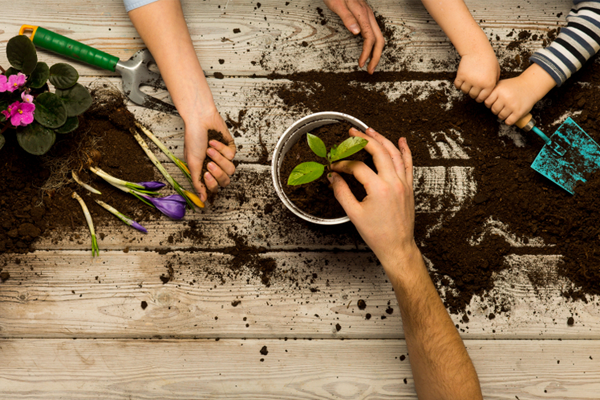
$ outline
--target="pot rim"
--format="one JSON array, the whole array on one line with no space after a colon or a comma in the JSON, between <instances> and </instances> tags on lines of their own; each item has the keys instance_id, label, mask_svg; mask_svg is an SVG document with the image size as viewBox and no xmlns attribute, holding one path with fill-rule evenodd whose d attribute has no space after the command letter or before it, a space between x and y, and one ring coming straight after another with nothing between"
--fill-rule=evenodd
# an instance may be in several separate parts
<instances>
[{"instance_id":1,"label":"pot rim","mask_svg":"<svg viewBox=\"0 0 600 400\"><path fill-rule=\"evenodd\" d=\"M337 122L348 122L364 132L369 127L364 123L355 117L339 112L330 111L314 113L306 116L296 121L289 127L285 131L279 139L274 150L271 165L271 172L274 188L279 198L288 209L297 216L309 222L324 225L337 225L351 221L348 216L332 219L316 217L307 213L299 208L287 197L282 188L279 176L280 166L286 153L282 150L289 142L298 136L302 135L311 130L301 131L305 126L318 121L325 121L329 120L333 123Z\"/></svg>"}]
</instances>

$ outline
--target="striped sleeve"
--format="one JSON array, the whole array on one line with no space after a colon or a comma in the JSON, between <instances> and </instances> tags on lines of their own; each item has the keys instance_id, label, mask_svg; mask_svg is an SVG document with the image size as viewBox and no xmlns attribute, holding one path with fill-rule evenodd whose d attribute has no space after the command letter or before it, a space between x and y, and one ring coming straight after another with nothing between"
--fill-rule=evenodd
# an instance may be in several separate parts
<instances>
[{"instance_id":1,"label":"striped sleeve","mask_svg":"<svg viewBox=\"0 0 600 400\"><path fill-rule=\"evenodd\" d=\"M154 2L158 0L123 0L127 12L140 7Z\"/></svg>"},{"instance_id":2,"label":"striped sleeve","mask_svg":"<svg viewBox=\"0 0 600 400\"><path fill-rule=\"evenodd\" d=\"M600 48L600 1L589 1L575 0L575 6L567 17L567 26L562 28L557 38L547 47L534 53L529 60L537 64L550 74L559 86L563 83L574 73L579 70L586 61L598 52Z\"/></svg>"}]
</instances>

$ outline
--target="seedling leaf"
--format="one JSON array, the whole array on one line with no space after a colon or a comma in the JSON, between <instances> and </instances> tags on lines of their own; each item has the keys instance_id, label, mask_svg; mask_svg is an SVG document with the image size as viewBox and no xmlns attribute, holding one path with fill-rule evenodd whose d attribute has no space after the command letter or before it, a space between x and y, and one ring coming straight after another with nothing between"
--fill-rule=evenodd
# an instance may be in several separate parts
<instances>
[{"instance_id":1,"label":"seedling leaf","mask_svg":"<svg viewBox=\"0 0 600 400\"><path fill-rule=\"evenodd\" d=\"M67 111L61 99L53 93L46 92L39 95L34 102L36 107L34 115L35 120L42 125L49 128L57 128L63 125L67 119Z\"/></svg>"},{"instance_id":2,"label":"seedling leaf","mask_svg":"<svg viewBox=\"0 0 600 400\"><path fill-rule=\"evenodd\" d=\"M61 89L67 89L75 85L79 77L78 73L76 69L70 65L65 63L58 63L49 68L50 73L49 80L56 88Z\"/></svg>"},{"instance_id":3,"label":"seedling leaf","mask_svg":"<svg viewBox=\"0 0 600 400\"><path fill-rule=\"evenodd\" d=\"M51 148L54 143L56 136L53 130L47 128L35 122L33 122L25 127L23 130L19 130L16 135L18 142L23 149L29 153L35 155L43 155Z\"/></svg>"},{"instance_id":4,"label":"seedling leaf","mask_svg":"<svg viewBox=\"0 0 600 400\"><path fill-rule=\"evenodd\" d=\"M35 69L37 62L37 54L34 45L28 37L24 35L19 35L10 39L6 47L7 57L9 62L15 69L20 70L23 74L28 75Z\"/></svg>"},{"instance_id":5,"label":"seedling leaf","mask_svg":"<svg viewBox=\"0 0 600 400\"><path fill-rule=\"evenodd\" d=\"M290 174L287 184L292 186L293 185L299 185L311 182L321 177L324 171L325 166L319 163L315 162L305 162L296 166Z\"/></svg>"},{"instance_id":6,"label":"seedling leaf","mask_svg":"<svg viewBox=\"0 0 600 400\"><path fill-rule=\"evenodd\" d=\"M90 107L92 103L92 99L90 94L86 88L77 82L75 85L67 89L56 89L56 94L62 99L67 111L67 116L71 117L80 115Z\"/></svg>"},{"instance_id":7,"label":"seedling leaf","mask_svg":"<svg viewBox=\"0 0 600 400\"><path fill-rule=\"evenodd\" d=\"M358 137L350 137L341 143L336 147L332 148L330 154L330 161L334 162L350 156L356 153L364 148L368 144L368 140Z\"/></svg>"},{"instance_id":8,"label":"seedling leaf","mask_svg":"<svg viewBox=\"0 0 600 400\"><path fill-rule=\"evenodd\" d=\"M36 89L43 87L47 80L50 74L48 65L44 62L38 62L34 70L31 74L29 78L28 83L29 87Z\"/></svg>"},{"instance_id":9,"label":"seedling leaf","mask_svg":"<svg viewBox=\"0 0 600 400\"><path fill-rule=\"evenodd\" d=\"M327 152L326 147L323 141L318 137L309 133L307 133L307 138L308 144L311 149L317 156L325 158L327 154Z\"/></svg>"}]
</instances>

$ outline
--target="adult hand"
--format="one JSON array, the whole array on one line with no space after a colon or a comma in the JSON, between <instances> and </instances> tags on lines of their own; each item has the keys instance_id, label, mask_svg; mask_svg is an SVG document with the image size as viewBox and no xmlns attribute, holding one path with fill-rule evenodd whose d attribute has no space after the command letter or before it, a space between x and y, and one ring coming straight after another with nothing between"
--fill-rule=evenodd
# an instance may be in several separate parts
<instances>
[{"instance_id":1,"label":"adult hand","mask_svg":"<svg viewBox=\"0 0 600 400\"><path fill-rule=\"evenodd\" d=\"M203 202L207 200L206 186L211 192L216 192L220 186L225 188L230 182L230 177L235 171L235 167L232 162L236 152L234 141L224 121L216 109L196 117L191 123L185 122L185 146L184 153L191 174L194 187ZM212 139L207 145L208 130L213 129L222 133L227 145ZM203 164L206 154L212 160L207 165L208 170L203 176L206 187L202 182L201 176Z\"/></svg>"},{"instance_id":2,"label":"adult hand","mask_svg":"<svg viewBox=\"0 0 600 400\"><path fill-rule=\"evenodd\" d=\"M414 239L414 218L413 169L411 153L405 138L399 139L399 150L388 140L371 128L364 134L355 129L350 129L350 135L362 137L370 141L365 148L372 156L377 173L360 161L341 161L332 165L332 170L352 174L365 188L367 194L361 203L357 200L342 177L334 171L327 175L333 186L334 194L363 238L385 267L393 265L417 248Z\"/></svg>"},{"instance_id":3,"label":"adult hand","mask_svg":"<svg viewBox=\"0 0 600 400\"><path fill-rule=\"evenodd\" d=\"M467 54L462 56L454 83L455 87L480 103L486 100L492 92L498 81L500 76L500 67L497 59L489 43L485 43L489 46L480 51Z\"/></svg>"},{"instance_id":4,"label":"adult hand","mask_svg":"<svg viewBox=\"0 0 600 400\"><path fill-rule=\"evenodd\" d=\"M486 100L485 105L496 115L508 125L512 125L525 115L528 114L535 104L545 96L556 84L553 78L540 67L536 64L533 64L519 76L511 79L501 80Z\"/></svg>"},{"instance_id":5,"label":"adult hand","mask_svg":"<svg viewBox=\"0 0 600 400\"><path fill-rule=\"evenodd\" d=\"M369 74L373 74L375 69L379 62L385 44L385 40L378 25L371 7L367 4L365 0L323 0L328 8L339 16L348 30L355 35L361 34L364 40L362 52L358 61L359 67L363 68L367 60L370 58L367 70Z\"/></svg>"}]
</instances>

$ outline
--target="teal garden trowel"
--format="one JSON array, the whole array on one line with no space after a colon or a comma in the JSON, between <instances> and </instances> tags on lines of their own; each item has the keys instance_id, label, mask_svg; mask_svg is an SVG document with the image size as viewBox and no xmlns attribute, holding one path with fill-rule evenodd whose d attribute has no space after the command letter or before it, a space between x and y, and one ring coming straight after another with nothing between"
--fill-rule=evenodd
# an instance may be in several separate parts
<instances>
[{"instance_id":1,"label":"teal garden trowel","mask_svg":"<svg viewBox=\"0 0 600 400\"><path fill-rule=\"evenodd\" d=\"M545 144L533 162L531 167L573 195L576 185L586 182L587 177L600 169L600 146L580 127L569 117L555 132L550 138L535 126L535 121L530 113L515 123L518 127L526 131L533 131L544 140Z\"/></svg>"}]
</instances>

